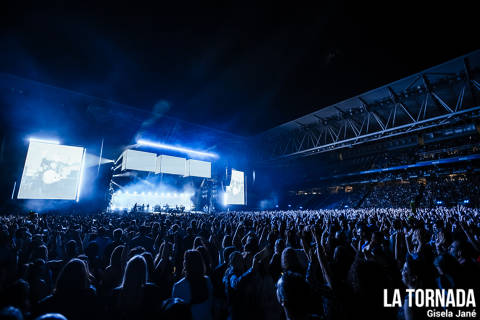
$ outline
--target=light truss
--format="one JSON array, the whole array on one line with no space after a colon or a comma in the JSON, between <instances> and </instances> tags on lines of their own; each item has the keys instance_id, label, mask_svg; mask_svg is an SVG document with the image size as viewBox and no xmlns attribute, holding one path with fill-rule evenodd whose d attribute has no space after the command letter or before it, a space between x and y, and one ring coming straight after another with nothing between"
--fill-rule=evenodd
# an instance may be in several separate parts
<instances>
[{"instance_id":1,"label":"light truss","mask_svg":"<svg viewBox=\"0 0 480 320\"><path fill-rule=\"evenodd\" d=\"M342 106L331 106L282 126L274 129L262 137L260 147L263 152L261 159L265 161L311 155L405 134L416 133L430 128L453 124L459 121L472 121L480 117L480 105L477 98L480 87L480 83L475 77L478 73L478 68L472 71L468 57L464 57L460 69L442 73L426 72L410 77L412 81L403 81L404 86L400 88L397 82L394 88L390 85L378 89L365 94L370 102L362 95L338 104ZM346 110L345 105L350 106ZM323 114L329 115L323 118Z\"/></svg>"},{"instance_id":2,"label":"light truss","mask_svg":"<svg viewBox=\"0 0 480 320\"><path fill-rule=\"evenodd\" d=\"M301 136L292 137L285 142L283 154L276 154L276 158L282 158L305 155L335 150L341 148L357 145L362 143L369 142L427 129L451 122L456 116L468 115L471 119L480 117L480 106L451 113L436 117L418 121L415 120L408 124L389 127L379 131L368 132L366 129L362 135L364 121L361 128L357 129L350 121L346 120L343 126L336 133L331 127L327 127L317 135L312 131L307 131ZM347 130L351 130L355 135L350 138L346 138ZM296 151L287 153L288 150L292 150L292 146ZM394 118L391 123L394 123ZM322 143L323 138L325 142Z\"/></svg>"}]
</instances>

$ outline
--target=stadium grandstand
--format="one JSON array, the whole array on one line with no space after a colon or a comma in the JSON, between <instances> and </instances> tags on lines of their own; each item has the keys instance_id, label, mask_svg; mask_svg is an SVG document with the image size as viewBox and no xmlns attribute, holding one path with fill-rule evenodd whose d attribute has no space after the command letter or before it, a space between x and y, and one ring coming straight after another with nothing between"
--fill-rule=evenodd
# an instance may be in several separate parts
<instances>
[{"instance_id":1,"label":"stadium grandstand","mask_svg":"<svg viewBox=\"0 0 480 320\"><path fill-rule=\"evenodd\" d=\"M267 183L274 177L289 177L274 183L277 188L282 184L290 197L272 197L268 203L282 207L307 208L311 209L384 206L409 207L412 200L418 205L432 207L439 205L453 206L467 204L478 206L479 142L479 87L478 75L480 56L477 51L349 99L327 107L269 130L256 137L261 159L258 165L258 171L271 170Z\"/></svg>"}]
</instances>

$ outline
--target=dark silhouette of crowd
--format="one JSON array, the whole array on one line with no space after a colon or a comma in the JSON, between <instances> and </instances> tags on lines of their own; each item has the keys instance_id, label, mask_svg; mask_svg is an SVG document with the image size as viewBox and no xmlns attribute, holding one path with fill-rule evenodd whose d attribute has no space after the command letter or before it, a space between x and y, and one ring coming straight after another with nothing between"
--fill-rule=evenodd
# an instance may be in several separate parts
<instances>
[{"instance_id":1,"label":"dark silhouette of crowd","mask_svg":"<svg viewBox=\"0 0 480 320\"><path fill-rule=\"evenodd\" d=\"M480 211L464 207L447 208L439 207L434 209L355 209L300 211L227 212L212 214L188 213L172 215L154 214L40 215L6 215L0 217L0 319L248 319L420 319L425 315L410 307L388 308L383 307L383 290L398 288L479 288L480 238Z\"/></svg>"}]
</instances>

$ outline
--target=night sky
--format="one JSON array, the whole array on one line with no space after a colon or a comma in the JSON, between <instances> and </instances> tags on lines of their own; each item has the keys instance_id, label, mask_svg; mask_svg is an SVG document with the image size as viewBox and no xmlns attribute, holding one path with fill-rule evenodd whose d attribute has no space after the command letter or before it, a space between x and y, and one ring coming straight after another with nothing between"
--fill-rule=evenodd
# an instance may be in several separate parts
<instances>
[{"instance_id":1,"label":"night sky","mask_svg":"<svg viewBox=\"0 0 480 320\"><path fill-rule=\"evenodd\" d=\"M216 3L176 1L177 5L167 4L145 4L140 1L82 2L35 1L30 5L22 1L6 1L0 4L3 17L0 21L0 71L111 100L151 111L159 100L167 100L170 107L159 111L185 120L242 135L252 135L308 113L478 49L475 8L457 1L441 6L438 1L427 7L419 7L417 3L387 1L367 4L359 0L353 5L338 1L318 1L317 6L308 6L292 1L280 6L278 1L266 2L259 8L240 1L244 6L230 6L220 1Z\"/></svg>"}]
</instances>

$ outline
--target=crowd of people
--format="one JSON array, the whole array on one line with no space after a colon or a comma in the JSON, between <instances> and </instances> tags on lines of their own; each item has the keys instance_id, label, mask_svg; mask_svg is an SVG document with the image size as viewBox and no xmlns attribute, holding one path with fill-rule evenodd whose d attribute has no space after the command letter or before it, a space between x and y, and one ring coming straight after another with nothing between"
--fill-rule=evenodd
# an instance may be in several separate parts
<instances>
[{"instance_id":1,"label":"crowd of people","mask_svg":"<svg viewBox=\"0 0 480 320\"><path fill-rule=\"evenodd\" d=\"M458 204L476 207L480 206L480 175L458 175L435 177L429 177L421 179L416 176L415 178L398 180L393 174L391 178L378 182L352 184L351 190L347 191L341 190L337 199L330 200L334 205L335 208L370 208L374 207L381 208L389 207L398 208L410 207L413 200L416 207L432 208L439 205L448 206L454 206ZM322 194L317 196L325 198L328 194L328 190Z\"/></svg>"},{"instance_id":2,"label":"crowd of people","mask_svg":"<svg viewBox=\"0 0 480 320\"><path fill-rule=\"evenodd\" d=\"M406 288L480 288L479 266L480 260L480 210L458 206L453 208L417 209L382 209L376 208L304 211L282 211L165 214L117 214L101 213L94 215L0 215L0 319L292 319L421 319L426 317L424 311L407 305L395 308L384 308L383 289Z\"/></svg>"}]
</instances>

